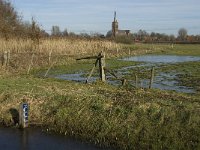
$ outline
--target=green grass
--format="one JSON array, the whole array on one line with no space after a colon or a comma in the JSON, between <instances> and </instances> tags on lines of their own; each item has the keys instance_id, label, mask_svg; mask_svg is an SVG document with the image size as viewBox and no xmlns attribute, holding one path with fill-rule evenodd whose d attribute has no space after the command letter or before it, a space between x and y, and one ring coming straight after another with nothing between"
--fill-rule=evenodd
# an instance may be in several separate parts
<instances>
[{"instance_id":1,"label":"green grass","mask_svg":"<svg viewBox=\"0 0 200 150\"><path fill-rule=\"evenodd\" d=\"M63 74L68 74L79 73L84 72L89 74L89 73L93 67L95 62L95 60L81 60L74 63L73 63L69 65L61 65L53 66L50 70L48 74L50 76L58 75ZM106 68L108 68L110 70L118 69L124 67L136 65L141 63L137 62L123 61L116 58L111 58L107 59L106 60ZM42 68L38 69L35 69L31 71L32 74L41 77L43 77L48 69L49 68ZM98 66L97 64L96 71L97 72L98 68ZM97 77L97 73L96 73L95 74Z\"/></svg>"},{"instance_id":2,"label":"green grass","mask_svg":"<svg viewBox=\"0 0 200 150\"><path fill-rule=\"evenodd\" d=\"M191 87L195 89L197 92L198 95L200 91L200 70L199 65L200 67L200 62L182 62L184 63L167 64L159 65L155 65L155 76L161 73L165 73L170 75L172 73L176 75L174 79L173 80L178 82L178 85L183 86ZM124 77L124 78L132 80L135 80L135 74L138 76L139 80L148 79L150 79L151 75L151 67L145 66L147 67L140 66L142 67L131 68L133 69L128 70L129 73L125 76ZM168 80L166 77L166 81Z\"/></svg>"},{"instance_id":3,"label":"green grass","mask_svg":"<svg viewBox=\"0 0 200 150\"><path fill-rule=\"evenodd\" d=\"M199 97L156 90L144 90L140 89L136 90L127 88L116 87L98 82L88 85L65 81L50 79L40 79L32 77L21 76L20 79L16 77L1 78L0 83L0 103L1 122L8 124L12 124L12 120L9 111L10 108L17 108L20 102L26 100L30 105L30 121L33 122L40 123L51 131L56 131L67 135L71 135L84 140L89 140L100 145L113 146L120 149L186 149L198 149L200 137L200 115L199 117L200 102ZM9 86L9 89L4 88Z\"/></svg>"},{"instance_id":4,"label":"green grass","mask_svg":"<svg viewBox=\"0 0 200 150\"><path fill-rule=\"evenodd\" d=\"M166 54L175 55L179 55L194 56L200 56L200 45L198 44L194 45L190 44L175 44L173 48L171 47L172 48L168 47L170 48L165 48L165 50L163 51L158 52L158 54Z\"/></svg>"},{"instance_id":5,"label":"green grass","mask_svg":"<svg viewBox=\"0 0 200 150\"><path fill-rule=\"evenodd\" d=\"M97 82L90 84L83 84L50 78L38 78L34 75L44 74L48 67L37 70L32 70L32 75L15 74L9 75L0 75L0 122L8 126L13 125L13 119L9 110L13 108L18 109L19 105L22 101L27 101L30 105L30 123L36 124L40 124L49 131L55 131L67 135L71 135L86 141L90 141L99 145L113 147L117 149L200 149L200 101L198 93L192 95L167 91L143 89L135 89L131 87L117 87ZM163 54L190 55L200 56L199 45L174 45L173 49L171 45L153 44L136 44L123 47L125 50L130 49L131 53L140 54L150 53ZM162 72L176 71L178 73L184 72L185 76L178 75L181 84L191 84L199 89L199 62L192 62L188 63L182 63L158 67L155 71ZM49 73L50 75L79 72L80 71L89 72L93 65L94 61L79 61L76 63L63 63L64 65L54 66ZM114 59L107 59L107 67L113 70L123 67L139 64L134 62L122 61ZM149 68L140 68L140 70L134 68L130 73L130 77L136 72L140 72L139 76L143 78L149 77Z\"/></svg>"},{"instance_id":6,"label":"green grass","mask_svg":"<svg viewBox=\"0 0 200 150\"><path fill-rule=\"evenodd\" d=\"M200 44L173 44L173 47L172 44L133 44L131 45L124 45L124 49L129 49L133 52L131 53L135 52L136 54L140 54L139 52L141 51L141 54L161 54L176 55L183 55L196 56L200 56Z\"/></svg>"},{"instance_id":7,"label":"green grass","mask_svg":"<svg viewBox=\"0 0 200 150\"><path fill-rule=\"evenodd\" d=\"M159 70L161 72L169 73L172 72L176 73L176 79L179 83L181 85L195 88L199 93L200 91L200 70L199 65L200 67L200 62L185 62L183 63L179 63L171 65L162 66Z\"/></svg>"}]
</instances>

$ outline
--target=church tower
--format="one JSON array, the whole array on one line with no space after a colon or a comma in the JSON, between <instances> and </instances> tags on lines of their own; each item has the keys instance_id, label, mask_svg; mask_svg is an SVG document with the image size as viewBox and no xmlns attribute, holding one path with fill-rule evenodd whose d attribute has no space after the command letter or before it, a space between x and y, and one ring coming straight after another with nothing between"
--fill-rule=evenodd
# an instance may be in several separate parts
<instances>
[{"instance_id":1,"label":"church tower","mask_svg":"<svg viewBox=\"0 0 200 150\"><path fill-rule=\"evenodd\" d=\"M112 35L115 37L118 32L118 21L116 19L116 10L114 13L114 21L112 23Z\"/></svg>"}]
</instances>

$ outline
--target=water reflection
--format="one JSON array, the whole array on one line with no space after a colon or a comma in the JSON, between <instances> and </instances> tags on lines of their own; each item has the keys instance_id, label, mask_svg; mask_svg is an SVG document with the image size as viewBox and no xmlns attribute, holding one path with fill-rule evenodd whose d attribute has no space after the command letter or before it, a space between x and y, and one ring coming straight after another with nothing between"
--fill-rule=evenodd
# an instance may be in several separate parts
<instances>
[{"instance_id":1,"label":"water reflection","mask_svg":"<svg viewBox=\"0 0 200 150\"><path fill-rule=\"evenodd\" d=\"M27 131L25 130L21 130L21 134L18 136L22 136L18 138L21 140L20 144L21 142L20 147L21 145L21 150L28 150L29 149L28 144L29 146L28 141L29 136Z\"/></svg>"},{"instance_id":2,"label":"water reflection","mask_svg":"<svg viewBox=\"0 0 200 150\"><path fill-rule=\"evenodd\" d=\"M3 150L57 150L99 150L103 149L87 143L84 143L75 139L66 137L66 136L52 134L48 134L44 132L41 131L41 129L29 128L22 130L10 128L2 128L1 126L0 131L0 149Z\"/></svg>"},{"instance_id":3,"label":"water reflection","mask_svg":"<svg viewBox=\"0 0 200 150\"><path fill-rule=\"evenodd\" d=\"M158 63L178 63L183 62L196 61L200 61L200 57L190 56L180 56L164 55L145 55L143 56L135 56L122 59L122 60L129 61L145 62Z\"/></svg>"},{"instance_id":4,"label":"water reflection","mask_svg":"<svg viewBox=\"0 0 200 150\"><path fill-rule=\"evenodd\" d=\"M134 68L141 67L147 67L163 65L167 64L184 62L195 61L200 61L200 57L190 56L182 56L162 55L145 55L143 56L136 56L132 57L124 58L121 60L128 61L132 61L147 62L138 65L125 67L121 68L117 70L117 76L120 78L124 78L122 77L128 75L130 70ZM195 90L191 87L182 86L178 85L178 83L176 79L176 73L167 74L162 72L155 76L155 77L153 85L153 88L157 88L163 90L173 90L178 92L191 93L195 93ZM73 81L77 81L80 82L85 83L86 79L86 73L80 72L82 73L68 74L64 74L55 76L55 78ZM117 80L112 80L112 78L114 77L107 75L107 79L111 79L111 80L107 80L108 83L115 85L121 85L121 81ZM140 87L144 87L145 88L149 86L149 79L142 79L144 80L140 80ZM91 77L89 82L93 82L95 81L100 77ZM132 80L130 84L135 85L134 80Z\"/></svg>"}]
</instances>

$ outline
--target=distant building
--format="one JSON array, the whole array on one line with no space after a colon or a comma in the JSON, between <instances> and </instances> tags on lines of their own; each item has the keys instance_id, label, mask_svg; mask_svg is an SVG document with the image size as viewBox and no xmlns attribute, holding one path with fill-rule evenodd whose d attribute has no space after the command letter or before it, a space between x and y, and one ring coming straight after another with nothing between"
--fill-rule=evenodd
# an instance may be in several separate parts
<instances>
[{"instance_id":1,"label":"distant building","mask_svg":"<svg viewBox=\"0 0 200 150\"><path fill-rule=\"evenodd\" d=\"M130 32L130 30L121 30L117 27L119 27L118 22L116 18L116 12L114 12L114 21L112 23L112 36L117 37L115 36L126 35L128 36Z\"/></svg>"}]
</instances>

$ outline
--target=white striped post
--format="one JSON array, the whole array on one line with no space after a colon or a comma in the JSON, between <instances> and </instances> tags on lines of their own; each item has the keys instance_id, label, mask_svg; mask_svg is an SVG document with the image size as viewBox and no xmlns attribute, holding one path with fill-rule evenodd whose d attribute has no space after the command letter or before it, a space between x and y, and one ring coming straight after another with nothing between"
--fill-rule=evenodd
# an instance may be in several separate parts
<instances>
[{"instance_id":1,"label":"white striped post","mask_svg":"<svg viewBox=\"0 0 200 150\"><path fill-rule=\"evenodd\" d=\"M29 108L28 103L23 102L23 103L20 104L19 113L19 123L20 127L24 128L28 127L28 116Z\"/></svg>"}]
</instances>

